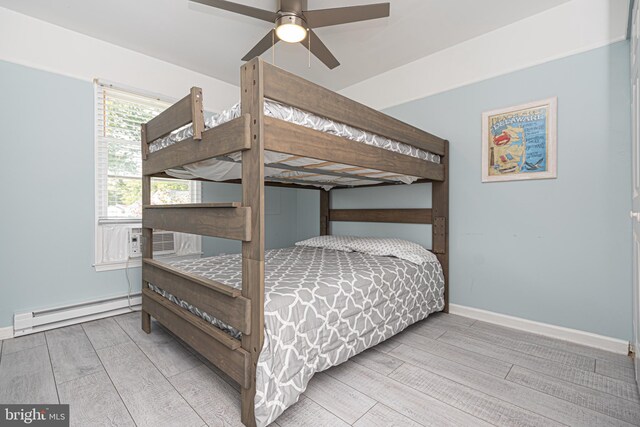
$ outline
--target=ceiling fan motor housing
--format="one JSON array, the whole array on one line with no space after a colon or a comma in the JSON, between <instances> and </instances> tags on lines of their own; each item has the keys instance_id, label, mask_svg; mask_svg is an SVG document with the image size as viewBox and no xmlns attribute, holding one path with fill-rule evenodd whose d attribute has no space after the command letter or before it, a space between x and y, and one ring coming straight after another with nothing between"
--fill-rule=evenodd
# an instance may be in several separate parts
<instances>
[{"instance_id":1,"label":"ceiling fan motor housing","mask_svg":"<svg viewBox=\"0 0 640 427\"><path fill-rule=\"evenodd\" d=\"M283 13L287 13L287 12L299 15L304 11L308 10L307 5L307 0L280 0L279 5L279 11Z\"/></svg>"},{"instance_id":2,"label":"ceiling fan motor housing","mask_svg":"<svg viewBox=\"0 0 640 427\"><path fill-rule=\"evenodd\" d=\"M282 25L288 24L297 25L302 27L307 28L307 25L304 19L300 16L290 13L286 13L288 14L283 14L275 21L276 27Z\"/></svg>"}]
</instances>

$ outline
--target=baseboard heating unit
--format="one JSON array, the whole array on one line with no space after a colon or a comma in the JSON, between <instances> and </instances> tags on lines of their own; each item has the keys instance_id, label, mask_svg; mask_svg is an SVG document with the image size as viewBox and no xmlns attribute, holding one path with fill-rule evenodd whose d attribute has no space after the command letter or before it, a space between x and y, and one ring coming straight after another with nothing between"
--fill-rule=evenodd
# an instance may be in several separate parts
<instances>
[{"instance_id":1,"label":"baseboard heating unit","mask_svg":"<svg viewBox=\"0 0 640 427\"><path fill-rule=\"evenodd\" d=\"M61 307L27 312L14 315L14 337L35 333L47 330L126 313L132 311L140 310L141 298L141 294L137 293L130 296L130 304L127 295Z\"/></svg>"}]
</instances>

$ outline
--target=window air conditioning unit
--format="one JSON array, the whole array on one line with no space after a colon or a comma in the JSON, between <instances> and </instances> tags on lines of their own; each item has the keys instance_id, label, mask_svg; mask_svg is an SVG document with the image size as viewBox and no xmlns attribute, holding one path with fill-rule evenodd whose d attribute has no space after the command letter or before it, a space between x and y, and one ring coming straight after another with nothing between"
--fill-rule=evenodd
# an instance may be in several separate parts
<instances>
[{"instance_id":1,"label":"window air conditioning unit","mask_svg":"<svg viewBox=\"0 0 640 427\"><path fill-rule=\"evenodd\" d=\"M176 254L175 239L175 233L173 232L158 230L153 231L153 256L162 255ZM142 228L131 228L129 235L129 254L131 258L140 257L142 256Z\"/></svg>"}]
</instances>

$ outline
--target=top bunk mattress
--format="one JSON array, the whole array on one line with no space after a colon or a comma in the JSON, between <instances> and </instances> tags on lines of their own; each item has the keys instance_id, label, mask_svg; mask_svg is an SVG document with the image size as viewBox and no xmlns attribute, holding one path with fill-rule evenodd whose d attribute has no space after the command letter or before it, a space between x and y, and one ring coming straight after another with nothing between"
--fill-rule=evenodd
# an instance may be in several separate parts
<instances>
[{"instance_id":1,"label":"top bunk mattress","mask_svg":"<svg viewBox=\"0 0 640 427\"><path fill-rule=\"evenodd\" d=\"M389 181L410 184L419 178L410 176L341 164L268 151L265 151L265 177L272 181L291 182L303 182L328 189L337 185L351 186L368 185ZM304 111L292 106L265 99L263 112L267 116L289 122L394 152L435 163L440 163L440 156L409 145ZM176 178L185 179L201 178L216 181L223 181L241 178L241 153L235 153L223 158L210 159L191 164L178 169L170 169L165 173ZM189 125L153 142L149 146L149 152L155 152L193 136L193 127ZM241 105L238 103L221 113L208 114L205 120L205 129L211 129L241 116ZM334 173L348 173L353 176L339 176ZM313 169L308 172L299 170L301 168ZM318 170L327 170L327 174L319 173ZM298 170L286 170L287 166Z\"/></svg>"}]
</instances>

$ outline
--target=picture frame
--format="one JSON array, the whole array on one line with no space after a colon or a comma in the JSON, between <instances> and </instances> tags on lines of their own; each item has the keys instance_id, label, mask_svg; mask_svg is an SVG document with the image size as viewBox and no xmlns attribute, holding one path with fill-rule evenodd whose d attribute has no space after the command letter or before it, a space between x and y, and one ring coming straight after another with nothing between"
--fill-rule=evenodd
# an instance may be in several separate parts
<instances>
[{"instance_id":1,"label":"picture frame","mask_svg":"<svg viewBox=\"0 0 640 427\"><path fill-rule=\"evenodd\" d=\"M498 182L524 180L547 179L557 178L557 96L537 101L510 107L490 111L482 113L482 182Z\"/></svg>"}]
</instances>

